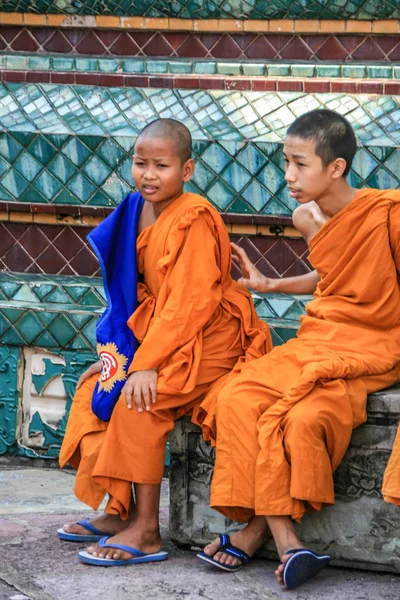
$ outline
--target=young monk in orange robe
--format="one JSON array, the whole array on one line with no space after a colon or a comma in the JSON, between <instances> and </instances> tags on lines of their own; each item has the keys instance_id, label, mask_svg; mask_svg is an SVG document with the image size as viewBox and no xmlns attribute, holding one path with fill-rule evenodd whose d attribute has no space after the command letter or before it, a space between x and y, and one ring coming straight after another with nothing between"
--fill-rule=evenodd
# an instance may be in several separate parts
<instances>
[{"instance_id":1,"label":"young monk in orange robe","mask_svg":"<svg viewBox=\"0 0 400 600\"><path fill-rule=\"evenodd\" d=\"M81 378L73 403L60 456L61 467L68 462L77 469L75 492L79 499L96 509L106 494L110 496L104 515L84 525L80 524L65 525L62 533L84 539L95 530L112 536L79 555L84 562L108 566L165 559L167 553L160 553L159 510L160 486L163 473L167 438L177 418L194 412L213 385L221 385L221 379L232 371L239 358L261 356L271 345L268 329L257 317L249 292L230 278L231 252L227 231L218 212L201 196L183 192L183 186L193 175L194 163L191 157L191 136L185 126L171 119L159 119L145 128L136 141L132 172L138 190L145 200L136 245L139 272L144 280L138 286L139 306L127 323L140 344L128 371L129 376L109 422L99 420L91 410L92 395L101 368L97 363ZM136 235L132 231L132 244ZM132 482L135 493L132 498Z\"/></svg>"},{"instance_id":2,"label":"young monk in orange robe","mask_svg":"<svg viewBox=\"0 0 400 600\"><path fill-rule=\"evenodd\" d=\"M400 191L355 190L345 180L356 150L356 140L351 127L345 119L331 111L317 110L302 116L289 128L284 145L287 183L291 194L301 205L293 214L294 223L310 246L309 260L316 270L300 281L266 279L251 263L242 249L234 248L243 272L242 283L262 292L277 291L304 293L314 291L314 300L308 304L296 338L244 367L240 375L223 389L218 398L216 463L212 485L211 506L231 519L249 523L246 528L232 536L232 544L250 556L260 547L268 528L273 535L281 561L276 573L279 582L292 589L316 574L331 560L305 549L294 528L294 521L299 521L307 510L317 510L334 503L333 473L340 463L348 447L353 429L365 421L367 394L394 384L400 375ZM199 557L220 568L235 570L247 561L247 555L236 558L224 551L224 544L218 539L205 548ZM398 438L387 472L384 492L389 500L400 504L400 442Z\"/></svg>"}]
</instances>

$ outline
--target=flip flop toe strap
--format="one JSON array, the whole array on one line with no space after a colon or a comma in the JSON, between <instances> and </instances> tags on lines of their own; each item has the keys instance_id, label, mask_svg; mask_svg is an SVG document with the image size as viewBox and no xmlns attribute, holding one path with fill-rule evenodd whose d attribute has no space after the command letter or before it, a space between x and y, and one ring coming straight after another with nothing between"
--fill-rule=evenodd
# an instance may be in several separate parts
<instances>
[{"instance_id":1,"label":"flip flop toe strap","mask_svg":"<svg viewBox=\"0 0 400 600\"><path fill-rule=\"evenodd\" d=\"M230 538L228 534L224 534L220 536L220 545L217 552L223 552L239 560L243 564L247 564L251 557L246 553L231 543Z\"/></svg>"},{"instance_id":2,"label":"flip flop toe strap","mask_svg":"<svg viewBox=\"0 0 400 600\"><path fill-rule=\"evenodd\" d=\"M77 524L80 525L86 529L91 533L95 535L103 535L104 533L91 524L87 519L84 519L79 521L78 520Z\"/></svg>"},{"instance_id":3,"label":"flip flop toe strap","mask_svg":"<svg viewBox=\"0 0 400 600\"><path fill-rule=\"evenodd\" d=\"M131 554L136 557L142 557L147 554L135 548L128 546L120 544L112 543L107 543L108 537L104 537L99 540L98 545L99 548L107 548L121 550Z\"/></svg>"}]
</instances>

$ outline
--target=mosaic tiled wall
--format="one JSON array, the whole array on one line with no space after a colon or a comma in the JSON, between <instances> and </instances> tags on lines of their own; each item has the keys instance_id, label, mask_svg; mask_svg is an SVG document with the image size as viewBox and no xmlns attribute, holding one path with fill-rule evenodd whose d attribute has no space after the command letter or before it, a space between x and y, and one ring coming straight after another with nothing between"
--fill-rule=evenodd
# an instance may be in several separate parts
<instances>
[{"instance_id":1,"label":"mosaic tiled wall","mask_svg":"<svg viewBox=\"0 0 400 600\"><path fill-rule=\"evenodd\" d=\"M50 0L36 0L33 7L29 0L3 0L1 8L5 11L35 12L40 13L93 14L133 15L155 17L174 17L188 19L231 18L240 19L314 19L355 18L360 19L383 18L398 18L400 14L400 3L396 0L382 2L378 0L354 0L350 1L336 0L268 0L261 2L257 0L212 0L204 2L196 0L176 0L172 3L161 0L109 0L105 2L98 0L66 0L61 3Z\"/></svg>"},{"instance_id":2,"label":"mosaic tiled wall","mask_svg":"<svg viewBox=\"0 0 400 600\"><path fill-rule=\"evenodd\" d=\"M270 0L263 2L253 0L101 1L2 0L0 15L0 380L7 392L0 400L0 451L56 457L64 432L73 390L80 373L94 358L95 323L104 306L97 262L84 237L131 190L131 155L137 132L156 116L172 116L185 122L193 133L196 174L187 188L207 196L222 212L232 239L243 245L261 272L272 277L297 275L308 272L307 247L292 226L290 216L295 205L285 189L282 143L287 126L298 116L313 108L328 107L346 116L354 126L360 145L349 179L354 186L399 187L400 13L400 1L354 0ZM275 344L294 336L306 298L255 296L258 313L270 323Z\"/></svg>"},{"instance_id":3,"label":"mosaic tiled wall","mask_svg":"<svg viewBox=\"0 0 400 600\"><path fill-rule=\"evenodd\" d=\"M195 175L188 188L206 196L223 212L290 215L295 205L285 188L284 169L281 145L287 126L305 111L320 107L332 108L344 114L354 126L359 140L363 144L353 165L351 181L355 186L398 187L399 161L400 118L399 103L397 97L338 94L312 94L296 93L130 89L75 86L4 84L0 87L0 124L7 132L0 135L0 201L111 206L117 204L131 188L131 154L137 132L146 124L158 116L178 118L191 129L194 140L194 153L197 160Z\"/></svg>"}]
</instances>

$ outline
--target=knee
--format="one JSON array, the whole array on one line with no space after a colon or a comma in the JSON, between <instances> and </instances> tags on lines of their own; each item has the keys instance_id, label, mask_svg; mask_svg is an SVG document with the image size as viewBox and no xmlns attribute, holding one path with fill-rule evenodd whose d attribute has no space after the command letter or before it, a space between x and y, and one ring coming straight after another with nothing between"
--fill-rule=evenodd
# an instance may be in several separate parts
<instances>
[{"instance_id":1,"label":"knee","mask_svg":"<svg viewBox=\"0 0 400 600\"><path fill-rule=\"evenodd\" d=\"M311 439L324 437L324 421L323 414L317 410L300 410L295 407L289 411L284 421L284 438L290 443L291 441L295 443L304 440L310 443Z\"/></svg>"}]
</instances>

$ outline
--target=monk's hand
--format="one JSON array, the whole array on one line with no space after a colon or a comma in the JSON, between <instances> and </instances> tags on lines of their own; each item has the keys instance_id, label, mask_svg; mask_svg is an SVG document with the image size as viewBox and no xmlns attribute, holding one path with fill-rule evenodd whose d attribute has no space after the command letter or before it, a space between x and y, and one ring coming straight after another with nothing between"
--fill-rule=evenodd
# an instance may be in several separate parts
<instances>
[{"instance_id":1,"label":"monk's hand","mask_svg":"<svg viewBox=\"0 0 400 600\"><path fill-rule=\"evenodd\" d=\"M242 276L238 280L239 283L256 291L263 292L268 292L273 291L274 283L274 279L267 278L259 271L251 261L243 248L231 242L232 254L232 258L234 262L240 269Z\"/></svg>"},{"instance_id":2,"label":"monk's hand","mask_svg":"<svg viewBox=\"0 0 400 600\"><path fill-rule=\"evenodd\" d=\"M79 389L86 380L93 375L100 373L102 369L102 363L101 361L97 361L97 362L91 365L80 377L77 384L76 389Z\"/></svg>"},{"instance_id":3,"label":"monk's hand","mask_svg":"<svg viewBox=\"0 0 400 600\"><path fill-rule=\"evenodd\" d=\"M142 412L144 404L146 411L150 411L151 404L156 402L156 391L158 375L157 370L143 370L132 373L129 377L122 391L125 394L127 407L130 410L135 402L137 412Z\"/></svg>"}]
</instances>

